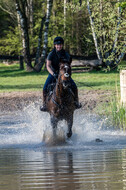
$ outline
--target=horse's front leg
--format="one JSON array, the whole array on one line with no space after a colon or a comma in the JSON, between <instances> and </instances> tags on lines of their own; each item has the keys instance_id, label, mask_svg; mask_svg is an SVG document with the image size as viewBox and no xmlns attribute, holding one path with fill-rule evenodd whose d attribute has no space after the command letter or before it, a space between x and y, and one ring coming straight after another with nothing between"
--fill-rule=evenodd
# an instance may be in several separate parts
<instances>
[{"instance_id":1,"label":"horse's front leg","mask_svg":"<svg viewBox=\"0 0 126 190\"><path fill-rule=\"evenodd\" d=\"M67 136L69 139L72 135L72 130L73 120L73 116L74 115L70 116L67 120L68 129Z\"/></svg>"},{"instance_id":2,"label":"horse's front leg","mask_svg":"<svg viewBox=\"0 0 126 190\"><path fill-rule=\"evenodd\" d=\"M56 136L56 132L58 120L53 116L51 116L51 124L53 131L53 136Z\"/></svg>"}]
</instances>

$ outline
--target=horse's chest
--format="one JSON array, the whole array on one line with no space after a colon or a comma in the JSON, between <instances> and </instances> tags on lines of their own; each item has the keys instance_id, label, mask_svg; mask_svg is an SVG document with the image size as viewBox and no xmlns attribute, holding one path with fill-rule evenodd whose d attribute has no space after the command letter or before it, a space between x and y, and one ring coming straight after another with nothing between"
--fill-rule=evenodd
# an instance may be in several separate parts
<instances>
[{"instance_id":1,"label":"horse's chest","mask_svg":"<svg viewBox=\"0 0 126 190\"><path fill-rule=\"evenodd\" d=\"M65 101L62 105L61 103L61 106L58 110L58 114L63 116L66 115L64 116L69 115L70 112L74 109L72 104L70 102L69 105L67 101L67 104Z\"/></svg>"}]
</instances>

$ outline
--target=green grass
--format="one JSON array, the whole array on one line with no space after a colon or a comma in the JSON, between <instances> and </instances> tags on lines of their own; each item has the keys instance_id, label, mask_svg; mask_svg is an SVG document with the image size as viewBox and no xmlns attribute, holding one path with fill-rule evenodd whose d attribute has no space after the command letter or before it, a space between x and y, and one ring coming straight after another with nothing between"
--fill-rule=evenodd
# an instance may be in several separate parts
<instances>
[{"instance_id":1,"label":"green grass","mask_svg":"<svg viewBox=\"0 0 126 190\"><path fill-rule=\"evenodd\" d=\"M19 67L19 65L17 64L10 65L8 66L4 64L0 64L0 92L15 91L31 91L40 90L44 84L45 81L47 76L47 72L42 72L38 73L34 72L28 72L24 70L20 70Z\"/></svg>"},{"instance_id":2,"label":"green grass","mask_svg":"<svg viewBox=\"0 0 126 190\"><path fill-rule=\"evenodd\" d=\"M108 118L109 124L113 126L117 129L119 129L125 131L126 131L126 109L125 104L124 106L122 102L121 104L120 95L118 93L118 91L117 91L115 96L112 97L106 109L105 110L105 114Z\"/></svg>"},{"instance_id":3,"label":"green grass","mask_svg":"<svg viewBox=\"0 0 126 190\"><path fill-rule=\"evenodd\" d=\"M46 71L41 71L40 73L32 72L28 72L24 70L20 70L19 68L19 64L6 65L2 63L0 63L0 92L19 91L31 91L40 90L43 86L48 75L48 72ZM73 72L72 77L75 81L79 89L98 90L115 90L115 84L119 87L119 71L104 72L102 71L91 71L93 72L86 73L82 72L78 73L74 73Z\"/></svg>"},{"instance_id":4,"label":"green grass","mask_svg":"<svg viewBox=\"0 0 126 190\"><path fill-rule=\"evenodd\" d=\"M116 82L119 87L119 72L111 72L107 73L100 71L91 71L93 72L85 73L73 74L73 78L77 84L80 90L81 89L86 89L103 90L114 90L115 88L115 84Z\"/></svg>"}]
</instances>

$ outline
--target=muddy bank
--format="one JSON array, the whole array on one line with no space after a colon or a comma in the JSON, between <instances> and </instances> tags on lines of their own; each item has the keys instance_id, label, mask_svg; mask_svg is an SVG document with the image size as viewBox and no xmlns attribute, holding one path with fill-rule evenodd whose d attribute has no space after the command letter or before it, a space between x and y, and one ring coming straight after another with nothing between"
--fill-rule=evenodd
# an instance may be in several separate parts
<instances>
[{"instance_id":1,"label":"muddy bank","mask_svg":"<svg viewBox=\"0 0 126 190\"><path fill-rule=\"evenodd\" d=\"M39 107L42 103L42 91L35 91L33 92L10 92L0 93L0 111L3 112L9 112L13 111L22 110L22 109L30 104L35 103L39 110ZM94 111L99 105L109 101L112 94L113 93L109 91L93 90L80 90L79 93L79 99L82 104L82 109L88 112L89 111Z\"/></svg>"}]
</instances>

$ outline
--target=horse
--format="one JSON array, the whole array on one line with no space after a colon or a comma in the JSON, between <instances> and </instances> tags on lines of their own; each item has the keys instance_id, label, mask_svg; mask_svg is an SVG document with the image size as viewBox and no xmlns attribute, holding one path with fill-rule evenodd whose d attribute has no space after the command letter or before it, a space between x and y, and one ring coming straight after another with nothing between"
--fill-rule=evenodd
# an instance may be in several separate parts
<instances>
[{"instance_id":1,"label":"horse","mask_svg":"<svg viewBox=\"0 0 126 190\"><path fill-rule=\"evenodd\" d=\"M69 138L73 135L72 134L73 116L75 108L74 98L74 94L71 89L71 85L70 81L71 75L71 67L69 63L70 62L64 61L66 62L60 62L58 78L56 82L55 86L51 94L48 94L46 100L46 106L48 111L50 115L51 125L53 129L54 135L56 130L58 122L61 120L65 120L67 123L68 129L67 133L67 137Z\"/></svg>"}]
</instances>

